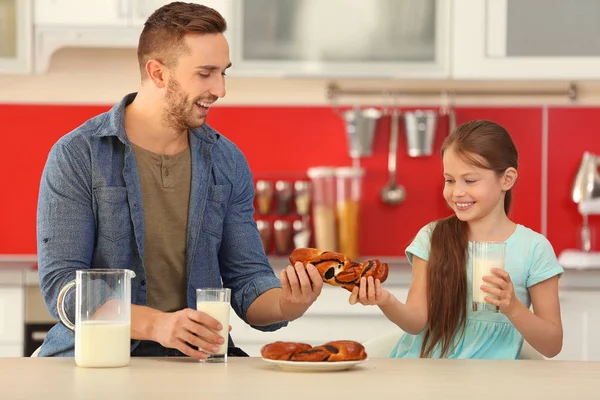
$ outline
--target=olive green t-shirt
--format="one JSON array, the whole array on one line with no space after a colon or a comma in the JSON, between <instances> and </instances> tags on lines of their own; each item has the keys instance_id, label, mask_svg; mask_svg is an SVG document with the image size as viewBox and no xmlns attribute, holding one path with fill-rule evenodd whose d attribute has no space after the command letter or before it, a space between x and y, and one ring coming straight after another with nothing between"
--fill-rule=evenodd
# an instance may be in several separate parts
<instances>
[{"instance_id":1,"label":"olive green t-shirt","mask_svg":"<svg viewBox=\"0 0 600 400\"><path fill-rule=\"evenodd\" d=\"M174 155L162 155L154 153L132 144L139 171L143 200L145 228L144 249L144 265L147 283L147 306L166 312L179 310L187 307L186 285L187 281L186 256L187 224L191 182L191 156L189 148Z\"/></svg>"}]
</instances>

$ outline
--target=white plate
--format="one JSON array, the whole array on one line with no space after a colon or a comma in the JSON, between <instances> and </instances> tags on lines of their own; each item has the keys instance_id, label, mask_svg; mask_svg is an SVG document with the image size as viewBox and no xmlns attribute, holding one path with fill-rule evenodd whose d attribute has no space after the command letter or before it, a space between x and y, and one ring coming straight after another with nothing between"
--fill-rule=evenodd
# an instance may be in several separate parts
<instances>
[{"instance_id":1,"label":"white plate","mask_svg":"<svg viewBox=\"0 0 600 400\"><path fill-rule=\"evenodd\" d=\"M340 371L347 370L367 360L346 361L330 362L317 362L295 361L287 361L262 358L266 362L274 364L283 370L288 371L295 371L299 372L304 371Z\"/></svg>"}]
</instances>

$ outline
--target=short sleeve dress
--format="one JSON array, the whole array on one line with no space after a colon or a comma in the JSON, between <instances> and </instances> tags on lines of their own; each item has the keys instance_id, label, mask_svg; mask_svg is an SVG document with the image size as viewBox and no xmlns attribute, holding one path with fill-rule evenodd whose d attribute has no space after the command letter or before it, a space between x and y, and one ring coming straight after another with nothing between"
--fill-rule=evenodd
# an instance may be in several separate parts
<instances>
[{"instance_id":1,"label":"short sleeve dress","mask_svg":"<svg viewBox=\"0 0 600 400\"><path fill-rule=\"evenodd\" d=\"M503 313L472 311L472 264L471 260L472 244L469 242L469 255L467 263L467 317L464 335L456 335L451 350L447 355L448 358L476 359L518 359L523 342L522 336ZM552 246L544 236L522 225L518 225L515 231L506 241L506 250L505 269L510 274L516 295L525 306L529 307L532 302L527 288L557 275L561 276L564 271L558 263ZM431 234L436 222L423 226L406 250L406 256L412 265L414 255L427 261L429 257ZM390 354L394 358L419 358L425 330L416 335L403 334ZM439 358L440 350L439 345L432 354L432 358Z\"/></svg>"}]
</instances>

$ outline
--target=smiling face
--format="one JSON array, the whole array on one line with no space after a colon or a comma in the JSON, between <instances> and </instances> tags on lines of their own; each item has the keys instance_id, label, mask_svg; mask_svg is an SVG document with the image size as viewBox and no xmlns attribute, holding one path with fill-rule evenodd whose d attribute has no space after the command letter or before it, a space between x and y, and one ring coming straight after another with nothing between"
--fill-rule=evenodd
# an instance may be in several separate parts
<instances>
[{"instance_id":1,"label":"smiling face","mask_svg":"<svg viewBox=\"0 0 600 400\"><path fill-rule=\"evenodd\" d=\"M214 34L202 34L186 35L184 39L188 50L184 52L178 57L177 61L168 71L164 99L164 108L162 119L166 125L179 130L184 130L198 128L204 124L210 107L217 99L225 96L225 71L230 67L229 46L223 34L218 33Z\"/></svg>"},{"instance_id":2,"label":"smiling face","mask_svg":"<svg viewBox=\"0 0 600 400\"><path fill-rule=\"evenodd\" d=\"M445 182L443 193L445 200L454 211L460 220L470 222L482 219L490 215L497 215L497 213L504 213L504 201L505 191L511 188L513 180L507 174L513 174L510 170L499 176L495 171L474 165L458 154L451 147L444 152L443 159L444 176ZM485 160L477 160L482 162Z\"/></svg>"}]
</instances>

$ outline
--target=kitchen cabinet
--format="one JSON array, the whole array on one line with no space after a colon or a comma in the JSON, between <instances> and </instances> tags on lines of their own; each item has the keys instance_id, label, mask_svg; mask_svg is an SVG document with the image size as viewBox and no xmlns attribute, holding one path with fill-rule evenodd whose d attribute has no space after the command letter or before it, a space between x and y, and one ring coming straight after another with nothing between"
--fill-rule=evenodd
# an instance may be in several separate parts
<instances>
[{"instance_id":1,"label":"kitchen cabinet","mask_svg":"<svg viewBox=\"0 0 600 400\"><path fill-rule=\"evenodd\" d=\"M24 289L20 286L2 286L0 289L0 357L14 356L18 352L18 356L22 356L23 350L24 326L23 322L24 318Z\"/></svg>"},{"instance_id":2,"label":"kitchen cabinet","mask_svg":"<svg viewBox=\"0 0 600 400\"><path fill-rule=\"evenodd\" d=\"M108 0L101 2L86 0L35 0L34 37L34 56L35 60L34 71L39 74L47 72L53 53L63 47L73 47L92 48L99 47L112 48L135 47L139 36L139 29L134 29L132 25L132 13L133 5L132 0Z\"/></svg>"},{"instance_id":3,"label":"kitchen cabinet","mask_svg":"<svg viewBox=\"0 0 600 400\"><path fill-rule=\"evenodd\" d=\"M234 0L231 33L233 66L231 76L345 77L384 78L434 78L449 77L450 0L303 0L291 1L269 0Z\"/></svg>"},{"instance_id":4,"label":"kitchen cabinet","mask_svg":"<svg viewBox=\"0 0 600 400\"><path fill-rule=\"evenodd\" d=\"M35 45L34 49L35 59L35 72L39 74L44 73L48 70L50 61L54 52L63 47L104 48L136 48L143 25L149 16L158 8L171 2L170 0L108 0L101 2L90 0L35 0L35 14L34 23ZM223 13L224 17L228 20L231 7L231 0L194 0L194 2L212 7Z\"/></svg>"},{"instance_id":5,"label":"kitchen cabinet","mask_svg":"<svg viewBox=\"0 0 600 400\"><path fill-rule=\"evenodd\" d=\"M0 344L0 357L12 357L14 358L23 356L23 352L22 347L20 344L14 345L4 345Z\"/></svg>"},{"instance_id":6,"label":"kitchen cabinet","mask_svg":"<svg viewBox=\"0 0 600 400\"><path fill-rule=\"evenodd\" d=\"M452 3L452 11L452 77L458 79L515 79L552 80L595 79L600 77L600 2L589 0L459 0Z\"/></svg>"},{"instance_id":7,"label":"kitchen cabinet","mask_svg":"<svg viewBox=\"0 0 600 400\"><path fill-rule=\"evenodd\" d=\"M131 14L132 6L130 0L107 0L102 2L85 0L35 0L35 4L34 21L36 25L55 26L61 26L68 25L72 27L77 26L81 26L92 27L96 26L125 27L129 25L131 21Z\"/></svg>"},{"instance_id":8,"label":"kitchen cabinet","mask_svg":"<svg viewBox=\"0 0 600 400\"><path fill-rule=\"evenodd\" d=\"M34 21L36 25L53 26L66 26L75 27L79 26L92 27L136 27L141 29L147 18L157 9L172 2L172 0L108 0L101 2L93 0L35 0L35 16ZM205 5L220 10L227 9L232 0L194 0L189 2Z\"/></svg>"},{"instance_id":9,"label":"kitchen cabinet","mask_svg":"<svg viewBox=\"0 0 600 400\"><path fill-rule=\"evenodd\" d=\"M600 361L600 343L597 339L600 329L600 290L565 289L561 289L560 293L561 311L563 330L563 347L561 353L553 359L560 360Z\"/></svg>"},{"instance_id":10,"label":"kitchen cabinet","mask_svg":"<svg viewBox=\"0 0 600 400\"><path fill-rule=\"evenodd\" d=\"M230 318L231 334L236 346L241 348L251 356L260 356L260 350L263 345L276 341L287 341L302 342L314 345L319 345L334 340L354 340L362 343L370 339L398 328L384 316L378 307L374 306L350 305L348 301L350 293L341 288L325 285L318 299L301 318L291 322L285 327L273 332L262 332L254 329L243 322L232 310ZM408 293L408 286L394 286L388 288L397 298L404 302Z\"/></svg>"},{"instance_id":11,"label":"kitchen cabinet","mask_svg":"<svg viewBox=\"0 0 600 400\"><path fill-rule=\"evenodd\" d=\"M0 74L19 74L31 72L32 61L31 56L31 45L32 7L31 0L0 0Z\"/></svg>"}]
</instances>

